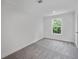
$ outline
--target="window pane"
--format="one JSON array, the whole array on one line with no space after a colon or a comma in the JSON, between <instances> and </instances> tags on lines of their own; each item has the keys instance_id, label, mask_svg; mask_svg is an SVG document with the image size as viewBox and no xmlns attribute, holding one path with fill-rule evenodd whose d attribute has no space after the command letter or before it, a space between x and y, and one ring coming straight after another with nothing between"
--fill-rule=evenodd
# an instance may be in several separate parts
<instances>
[{"instance_id":1,"label":"window pane","mask_svg":"<svg viewBox=\"0 0 79 59\"><path fill-rule=\"evenodd\" d=\"M61 27L62 23L60 18L55 18L52 22L53 33L57 33L60 34L61 32Z\"/></svg>"}]
</instances>

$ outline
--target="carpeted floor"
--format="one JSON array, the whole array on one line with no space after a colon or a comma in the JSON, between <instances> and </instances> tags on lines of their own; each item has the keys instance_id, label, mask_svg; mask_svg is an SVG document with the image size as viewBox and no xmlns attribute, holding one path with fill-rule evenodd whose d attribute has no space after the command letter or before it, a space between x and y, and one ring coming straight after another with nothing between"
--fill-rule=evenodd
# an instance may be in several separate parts
<instances>
[{"instance_id":1,"label":"carpeted floor","mask_svg":"<svg viewBox=\"0 0 79 59\"><path fill-rule=\"evenodd\" d=\"M78 58L77 54L78 50L77 52L77 48L74 44L65 42L58 41L54 40L46 39L41 39L41 40L24 48L8 56L2 59L78 59L77 56Z\"/></svg>"}]
</instances>

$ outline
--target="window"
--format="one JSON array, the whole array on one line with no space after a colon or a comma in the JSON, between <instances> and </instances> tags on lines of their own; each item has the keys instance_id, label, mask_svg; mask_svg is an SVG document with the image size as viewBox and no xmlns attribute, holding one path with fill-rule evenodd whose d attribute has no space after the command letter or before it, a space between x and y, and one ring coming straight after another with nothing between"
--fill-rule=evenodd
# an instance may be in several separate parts
<instances>
[{"instance_id":1,"label":"window","mask_svg":"<svg viewBox=\"0 0 79 59\"><path fill-rule=\"evenodd\" d=\"M61 34L61 28L62 24L61 20L63 19L60 18L56 18L52 20L52 29L53 33Z\"/></svg>"}]
</instances>

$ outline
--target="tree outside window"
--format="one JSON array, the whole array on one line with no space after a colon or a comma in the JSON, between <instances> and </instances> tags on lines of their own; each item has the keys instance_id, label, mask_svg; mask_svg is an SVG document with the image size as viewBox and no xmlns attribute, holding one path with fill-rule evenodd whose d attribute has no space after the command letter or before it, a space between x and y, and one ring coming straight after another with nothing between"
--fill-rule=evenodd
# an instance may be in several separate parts
<instances>
[{"instance_id":1,"label":"tree outside window","mask_svg":"<svg viewBox=\"0 0 79 59\"><path fill-rule=\"evenodd\" d=\"M62 23L60 18L56 18L52 21L52 25L53 29L52 28L53 33L56 33L61 34L61 29Z\"/></svg>"}]
</instances>

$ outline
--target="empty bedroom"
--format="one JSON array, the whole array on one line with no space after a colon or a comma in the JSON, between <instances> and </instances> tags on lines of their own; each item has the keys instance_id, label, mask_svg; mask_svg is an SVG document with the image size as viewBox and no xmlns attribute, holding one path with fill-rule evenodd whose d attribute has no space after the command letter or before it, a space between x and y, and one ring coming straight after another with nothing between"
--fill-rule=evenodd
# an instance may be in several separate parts
<instances>
[{"instance_id":1,"label":"empty bedroom","mask_svg":"<svg viewBox=\"0 0 79 59\"><path fill-rule=\"evenodd\" d=\"M77 28L78 20L78 0L1 0L1 59L78 59L78 26Z\"/></svg>"}]
</instances>

